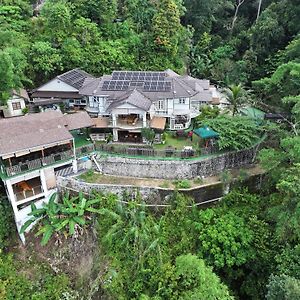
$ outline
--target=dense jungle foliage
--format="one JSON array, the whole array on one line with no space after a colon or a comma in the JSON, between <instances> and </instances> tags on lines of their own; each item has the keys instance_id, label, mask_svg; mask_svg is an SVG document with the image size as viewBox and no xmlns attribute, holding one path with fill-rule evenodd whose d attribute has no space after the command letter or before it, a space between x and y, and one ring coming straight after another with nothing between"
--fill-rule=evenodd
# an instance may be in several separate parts
<instances>
[{"instance_id":1,"label":"dense jungle foliage","mask_svg":"<svg viewBox=\"0 0 300 300\"><path fill-rule=\"evenodd\" d=\"M262 190L255 194L241 188L231 192L216 206L202 210L187 207L192 201L177 193L173 196L172 207L162 212L150 211L143 206L143 201L125 206L119 205L114 196L98 198L99 210L93 217L97 222L97 233L105 268L93 270L99 280L85 286L83 296L79 285L63 274L57 276L47 262L29 261L30 268L21 267L12 244L12 227L6 202L0 202L0 299L99 299L96 292L101 290L107 299L277 299L300 299L300 120L300 0L113 0L48 0L39 2L22 0L0 0L0 99L5 102L11 89L23 86L30 89L65 71L77 67L98 76L116 69L149 70L163 70L168 68L200 78L206 78L228 90L234 113L246 93L253 105L267 112L280 113L283 122L269 127L266 147L258 155L260 163L267 172ZM245 122L236 115L227 122L226 117L217 116L218 112L207 112L207 122L213 126L226 126L229 135L233 137L244 128L252 128L253 124ZM251 142L258 134L253 130L247 138ZM73 224L69 219L68 231L73 232ZM232 143L232 148L240 149L238 145Z\"/></svg>"}]
</instances>

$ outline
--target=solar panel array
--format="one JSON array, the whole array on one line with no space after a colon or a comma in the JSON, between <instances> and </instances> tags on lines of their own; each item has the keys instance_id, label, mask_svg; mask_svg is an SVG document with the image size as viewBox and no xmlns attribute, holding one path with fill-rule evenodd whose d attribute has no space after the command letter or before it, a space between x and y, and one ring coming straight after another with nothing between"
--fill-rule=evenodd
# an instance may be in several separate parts
<instances>
[{"instance_id":1,"label":"solar panel array","mask_svg":"<svg viewBox=\"0 0 300 300\"><path fill-rule=\"evenodd\" d=\"M144 87L144 91L147 91L152 92L157 91L166 92L171 90L171 82L169 81L153 81L151 82L145 82Z\"/></svg>"},{"instance_id":2,"label":"solar panel array","mask_svg":"<svg viewBox=\"0 0 300 300\"><path fill-rule=\"evenodd\" d=\"M85 76L76 70L72 70L58 77L65 82L78 89L82 87L83 83L86 78L86 76Z\"/></svg>"},{"instance_id":3,"label":"solar panel array","mask_svg":"<svg viewBox=\"0 0 300 300\"><path fill-rule=\"evenodd\" d=\"M143 81L163 81L167 75L165 72L161 72L141 71L114 71L112 74L112 80L124 80Z\"/></svg>"},{"instance_id":4,"label":"solar panel array","mask_svg":"<svg viewBox=\"0 0 300 300\"><path fill-rule=\"evenodd\" d=\"M128 89L130 84L130 81L118 80L108 80L103 82L102 90L109 91L124 91Z\"/></svg>"},{"instance_id":5,"label":"solar panel array","mask_svg":"<svg viewBox=\"0 0 300 300\"><path fill-rule=\"evenodd\" d=\"M164 72L157 72L135 71L114 71L112 74L112 80L107 80L103 82L102 90L107 91L124 91L130 88L139 88L146 92L167 92L171 90L171 81L166 81L167 74Z\"/></svg>"}]
</instances>

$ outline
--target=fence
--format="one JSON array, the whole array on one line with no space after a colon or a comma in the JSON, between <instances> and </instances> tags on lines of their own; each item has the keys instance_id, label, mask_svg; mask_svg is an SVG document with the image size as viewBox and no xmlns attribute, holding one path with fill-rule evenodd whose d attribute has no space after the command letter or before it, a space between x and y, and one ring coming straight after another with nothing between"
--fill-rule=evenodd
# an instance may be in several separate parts
<instances>
[{"instance_id":1,"label":"fence","mask_svg":"<svg viewBox=\"0 0 300 300\"><path fill-rule=\"evenodd\" d=\"M83 156L91 152L95 151L95 148L93 144L89 144L81 147L76 148L75 153L76 151L76 156L78 157Z\"/></svg>"},{"instance_id":2,"label":"fence","mask_svg":"<svg viewBox=\"0 0 300 300\"><path fill-rule=\"evenodd\" d=\"M155 149L149 146L142 147L140 146L136 147L132 146L128 147L117 146L112 144L100 144L96 145L96 151L102 151L114 154L116 154L128 156L135 156L154 157L158 157L181 158L188 158L192 157L199 156L199 153L192 149L177 150L174 148L167 148L163 150L161 150Z\"/></svg>"}]
</instances>

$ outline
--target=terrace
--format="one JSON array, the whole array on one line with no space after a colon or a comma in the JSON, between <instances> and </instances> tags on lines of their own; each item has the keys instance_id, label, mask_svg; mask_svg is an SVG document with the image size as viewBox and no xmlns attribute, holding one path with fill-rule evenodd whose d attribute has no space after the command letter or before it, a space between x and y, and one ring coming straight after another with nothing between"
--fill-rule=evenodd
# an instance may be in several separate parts
<instances>
[{"instance_id":1,"label":"terrace","mask_svg":"<svg viewBox=\"0 0 300 300\"><path fill-rule=\"evenodd\" d=\"M128 115L119 115L117 118L116 126L122 128L129 128L127 129L134 128L142 128L143 126L143 120L136 114L132 114Z\"/></svg>"}]
</instances>

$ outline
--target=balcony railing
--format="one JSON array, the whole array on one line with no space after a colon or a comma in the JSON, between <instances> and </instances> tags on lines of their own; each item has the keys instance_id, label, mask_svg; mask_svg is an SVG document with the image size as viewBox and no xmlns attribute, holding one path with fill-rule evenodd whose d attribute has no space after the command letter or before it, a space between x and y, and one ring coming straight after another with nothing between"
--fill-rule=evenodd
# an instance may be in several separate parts
<instances>
[{"instance_id":1,"label":"balcony railing","mask_svg":"<svg viewBox=\"0 0 300 300\"><path fill-rule=\"evenodd\" d=\"M30 160L23 163L20 163L16 165L9 167L5 168L7 176L11 176L19 174L28 171L40 168L43 166L50 165L60 161L68 159L73 157L73 151L71 150L67 150L69 151L66 151L54 154L33 160Z\"/></svg>"},{"instance_id":2,"label":"balcony railing","mask_svg":"<svg viewBox=\"0 0 300 300\"><path fill-rule=\"evenodd\" d=\"M141 119L136 120L131 122L129 119L127 122L126 118L125 120L117 120L116 125L116 127L127 129L138 128L142 128L143 126L143 120Z\"/></svg>"},{"instance_id":3,"label":"balcony railing","mask_svg":"<svg viewBox=\"0 0 300 300\"><path fill-rule=\"evenodd\" d=\"M29 190L17 192L14 193L17 201L21 201L34 196L40 195L44 192L43 191L41 186L34 186L36 187L32 187L31 190Z\"/></svg>"}]
</instances>

